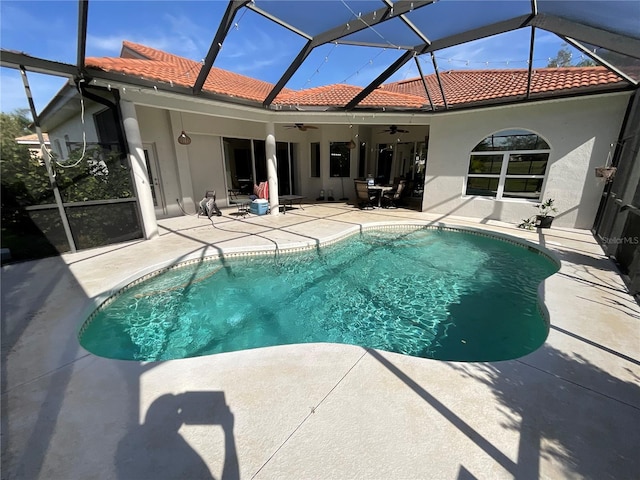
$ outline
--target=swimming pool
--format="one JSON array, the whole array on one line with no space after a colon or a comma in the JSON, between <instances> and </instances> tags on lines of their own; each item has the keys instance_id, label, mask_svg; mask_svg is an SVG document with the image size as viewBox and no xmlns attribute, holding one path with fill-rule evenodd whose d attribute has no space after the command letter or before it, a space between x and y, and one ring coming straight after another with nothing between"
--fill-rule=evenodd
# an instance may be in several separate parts
<instances>
[{"instance_id":1,"label":"swimming pool","mask_svg":"<svg viewBox=\"0 0 640 480\"><path fill-rule=\"evenodd\" d=\"M542 251L521 242L480 233L453 229L406 226L389 229L370 229L325 247L298 253L216 258L172 268L125 288L100 306L82 326L79 336L81 345L93 354L110 358L148 361L182 358L268 346L298 343L325 342L352 344L426 358L465 361L494 361L520 357L537 349L547 338L548 324L538 305L537 288L540 282L558 270L558 264Z\"/></svg>"}]
</instances>

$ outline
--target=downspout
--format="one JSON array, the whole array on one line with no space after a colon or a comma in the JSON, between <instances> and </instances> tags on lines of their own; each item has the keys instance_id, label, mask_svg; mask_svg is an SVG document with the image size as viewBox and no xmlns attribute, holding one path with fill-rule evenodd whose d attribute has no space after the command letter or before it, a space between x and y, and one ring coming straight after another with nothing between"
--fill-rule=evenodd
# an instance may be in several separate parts
<instances>
[{"instance_id":1,"label":"downspout","mask_svg":"<svg viewBox=\"0 0 640 480\"><path fill-rule=\"evenodd\" d=\"M128 146L124 132L124 127L122 121L122 116L119 103L120 99L119 90L111 90L103 87L91 86L83 79L78 79L76 82L78 88L83 96L97 103L99 103L109 108L113 115L113 119L118 126L117 131L119 151L124 155L128 155L129 151ZM88 88L99 90L110 93L114 98L114 103L105 98L89 91Z\"/></svg>"},{"instance_id":2,"label":"downspout","mask_svg":"<svg viewBox=\"0 0 640 480\"><path fill-rule=\"evenodd\" d=\"M82 94L89 99L106 106L112 112L114 120L118 127L117 132L119 149L123 156L127 158L131 169L131 179L132 185L136 192L136 204L138 217L145 239L151 239L158 235L155 213L150 220L150 213L146 205L145 194L139 190L139 186L136 180L136 169L141 169L142 167L133 161L127 138L126 133L121 106L121 99L118 90L87 85L84 79L78 79L77 83ZM116 101L112 102L101 96L86 90L90 88L110 93ZM145 172L141 172L145 178Z\"/></svg>"}]
</instances>

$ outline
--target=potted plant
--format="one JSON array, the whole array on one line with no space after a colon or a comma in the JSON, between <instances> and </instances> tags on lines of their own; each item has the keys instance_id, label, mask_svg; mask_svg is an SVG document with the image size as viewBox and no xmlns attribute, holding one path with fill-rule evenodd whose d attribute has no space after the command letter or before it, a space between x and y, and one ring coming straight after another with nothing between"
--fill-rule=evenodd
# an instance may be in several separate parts
<instances>
[{"instance_id":1,"label":"potted plant","mask_svg":"<svg viewBox=\"0 0 640 480\"><path fill-rule=\"evenodd\" d=\"M603 178L608 182L612 181L615 175L616 171L616 167L610 166L609 167L605 166L603 167L596 167L595 169L595 173L596 177Z\"/></svg>"},{"instance_id":2,"label":"potted plant","mask_svg":"<svg viewBox=\"0 0 640 480\"><path fill-rule=\"evenodd\" d=\"M554 216L550 214L557 212L557 209L554 205L554 199L548 199L536 205L537 213L527 219L523 219L522 223L518 225L519 227L531 230L535 227L540 228L550 228L554 217Z\"/></svg>"}]
</instances>

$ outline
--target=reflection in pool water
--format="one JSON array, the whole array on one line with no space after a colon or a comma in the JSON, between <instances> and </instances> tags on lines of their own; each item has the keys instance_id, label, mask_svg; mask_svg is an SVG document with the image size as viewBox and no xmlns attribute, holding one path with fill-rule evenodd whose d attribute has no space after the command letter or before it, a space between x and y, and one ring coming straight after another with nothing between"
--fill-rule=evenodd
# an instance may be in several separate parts
<instances>
[{"instance_id":1,"label":"reflection in pool water","mask_svg":"<svg viewBox=\"0 0 640 480\"><path fill-rule=\"evenodd\" d=\"M84 348L98 355L111 358L138 360L174 359L274 345L315 342L345 343L434 359L468 361L489 361L517 358L538 348L546 338L549 326L539 311L536 292L540 281L558 271L556 263L533 248L470 232L420 228L399 230L370 230L323 248L302 253L215 259L171 269L127 289L92 315L81 330L80 341Z\"/></svg>"}]
</instances>

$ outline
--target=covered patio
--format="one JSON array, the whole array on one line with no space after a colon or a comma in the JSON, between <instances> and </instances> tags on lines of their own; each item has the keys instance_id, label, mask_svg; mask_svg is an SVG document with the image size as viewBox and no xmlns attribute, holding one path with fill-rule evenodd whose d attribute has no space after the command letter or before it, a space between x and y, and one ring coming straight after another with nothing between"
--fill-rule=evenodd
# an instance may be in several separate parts
<instances>
[{"instance_id":1,"label":"covered patio","mask_svg":"<svg viewBox=\"0 0 640 480\"><path fill-rule=\"evenodd\" d=\"M245 478L268 479L295 478L492 478L634 478L640 470L636 447L640 442L640 399L637 325L640 311L613 265L587 231L563 228L532 232L502 222L426 214L405 209L361 211L344 203L307 204L279 216L233 217L234 208L224 208L222 217L183 216L159 221L159 238L136 241L3 267L2 380L3 478L120 478ZM562 269L543 283L538 291L549 312L551 325L548 339L538 351L517 360L488 363L442 362L338 344L307 344L266 348L165 362L114 361L94 356L78 346L77 330L102 294L160 266L222 252L284 249L325 242L368 225L392 222L440 223L517 236L546 247L562 262Z\"/></svg>"}]
</instances>

